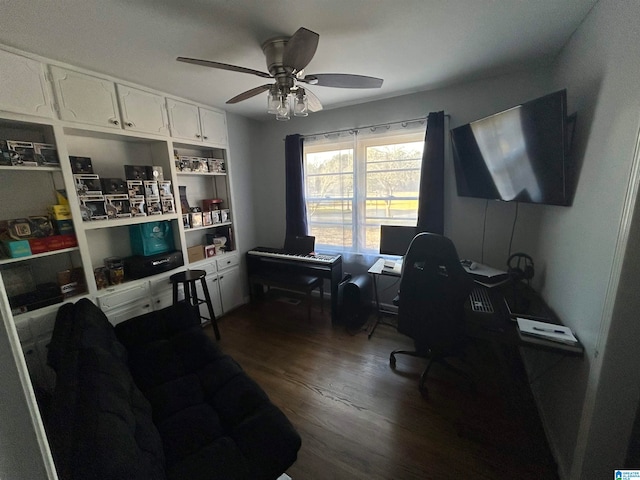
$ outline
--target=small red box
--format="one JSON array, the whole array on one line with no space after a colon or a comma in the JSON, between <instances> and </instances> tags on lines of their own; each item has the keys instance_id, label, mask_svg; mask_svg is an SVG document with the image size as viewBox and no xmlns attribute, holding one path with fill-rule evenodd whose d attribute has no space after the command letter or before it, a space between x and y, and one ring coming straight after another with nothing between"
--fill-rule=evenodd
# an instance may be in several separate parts
<instances>
[{"instance_id":1,"label":"small red box","mask_svg":"<svg viewBox=\"0 0 640 480\"><path fill-rule=\"evenodd\" d=\"M205 257L208 258L215 256L215 245L205 245L204 247L205 253Z\"/></svg>"},{"instance_id":2,"label":"small red box","mask_svg":"<svg viewBox=\"0 0 640 480\"><path fill-rule=\"evenodd\" d=\"M49 251L49 245L48 247L47 237L43 237L41 238L34 238L28 239L29 244L32 254L36 254L43 253Z\"/></svg>"},{"instance_id":3,"label":"small red box","mask_svg":"<svg viewBox=\"0 0 640 480\"><path fill-rule=\"evenodd\" d=\"M53 236L45 237L46 243L47 241L48 250L52 251L66 248L64 240L63 235L55 235Z\"/></svg>"},{"instance_id":4,"label":"small red box","mask_svg":"<svg viewBox=\"0 0 640 480\"><path fill-rule=\"evenodd\" d=\"M64 248L70 248L75 247L78 245L76 236L72 234L66 234L64 235L60 235L64 244Z\"/></svg>"}]
</instances>

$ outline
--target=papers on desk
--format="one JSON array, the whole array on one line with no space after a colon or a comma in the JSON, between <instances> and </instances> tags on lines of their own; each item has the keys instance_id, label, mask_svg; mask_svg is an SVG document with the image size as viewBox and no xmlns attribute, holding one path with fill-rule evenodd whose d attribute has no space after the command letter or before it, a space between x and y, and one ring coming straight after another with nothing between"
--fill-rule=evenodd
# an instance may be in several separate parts
<instances>
[{"instance_id":1,"label":"papers on desk","mask_svg":"<svg viewBox=\"0 0 640 480\"><path fill-rule=\"evenodd\" d=\"M506 271L496 269L487 265L481 264L474 261L474 269L472 270L469 265L463 264L463 268L472 276L475 282L487 287L494 287L503 284L509 280L509 277Z\"/></svg>"},{"instance_id":2,"label":"papers on desk","mask_svg":"<svg viewBox=\"0 0 640 480\"><path fill-rule=\"evenodd\" d=\"M578 345L578 341L572 332L570 328L560 325L552 324L518 317L516 320L521 337L526 340L528 336L531 337L569 345Z\"/></svg>"}]
</instances>

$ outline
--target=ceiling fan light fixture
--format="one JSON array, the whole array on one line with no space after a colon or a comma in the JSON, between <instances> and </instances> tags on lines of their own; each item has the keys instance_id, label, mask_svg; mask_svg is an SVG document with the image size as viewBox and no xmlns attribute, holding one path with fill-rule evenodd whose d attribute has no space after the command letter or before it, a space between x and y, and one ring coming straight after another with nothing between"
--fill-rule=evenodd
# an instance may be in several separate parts
<instances>
[{"instance_id":1,"label":"ceiling fan light fixture","mask_svg":"<svg viewBox=\"0 0 640 480\"><path fill-rule=\"evenodd\" d=\"M274 115L278 113L278 108L280 104L280 95L277 86L273 85L268 94L267 99L267 112Z\"/></svg>"},{"instance_id":2,"label":"ceiling fan light fixture","mask_svg":"<svg viewBox=\"0 0 640 480\"><path fill-rule=\"evenodd\" d=\"M285 94L280 96L280 101L278 107L277 106L276 120L284 121L288 121L290 118L290 107L289 96Z\"/></svg>"},{"instance_id":3,"label":"ceiling fan light fixture","mask_svg":"<svg viewBox=\"0 0 640 480\"><path fill-rule=\"evenodd\" d=\"M304 89L299 89L295 96L294 103L294 116L303 117L308 116L308 100L305 94Z\"/></svg>"}]
</instances>

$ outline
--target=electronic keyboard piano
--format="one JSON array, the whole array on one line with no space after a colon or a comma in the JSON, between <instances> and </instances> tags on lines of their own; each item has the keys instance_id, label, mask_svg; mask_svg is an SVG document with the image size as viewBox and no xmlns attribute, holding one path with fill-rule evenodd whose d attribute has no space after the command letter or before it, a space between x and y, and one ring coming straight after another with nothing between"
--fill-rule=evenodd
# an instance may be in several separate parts
<instances>
[{"instance_id":1,"label":"electronic keyboard piano","mask_svg":"<svg viewBox=\"0 0 640 480\"><path fill-rule=\"evenodd\" d=\"M247 263L247 272L249 276L265 270L289 271L295 273L315 276L331 280L331 311L332 323L338 323L338 286L342 278L342 255L304 255L288 253L281 249L265 247L257 247L248 251L246 255ZM253 292L254 286L249 285Z\"/></svg>"}]
</instances>

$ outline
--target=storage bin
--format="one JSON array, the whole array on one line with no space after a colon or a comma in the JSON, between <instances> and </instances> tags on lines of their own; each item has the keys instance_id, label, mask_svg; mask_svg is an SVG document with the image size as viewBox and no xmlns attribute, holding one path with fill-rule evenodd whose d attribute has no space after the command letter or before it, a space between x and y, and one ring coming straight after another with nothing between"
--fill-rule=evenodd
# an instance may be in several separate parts
<instances>
[{"instance_id":1,"label":"storage bin","mask_svg":"<svg viewBox=\"0 0 640 480\"><path fill-rule=\"evenodd\" d=\"M130 240L133 255L149 256L157 254L164 253L174 250L174 241L171 223L168 221L158 221L129 226Z\"/></svg>"}]
</instances>

